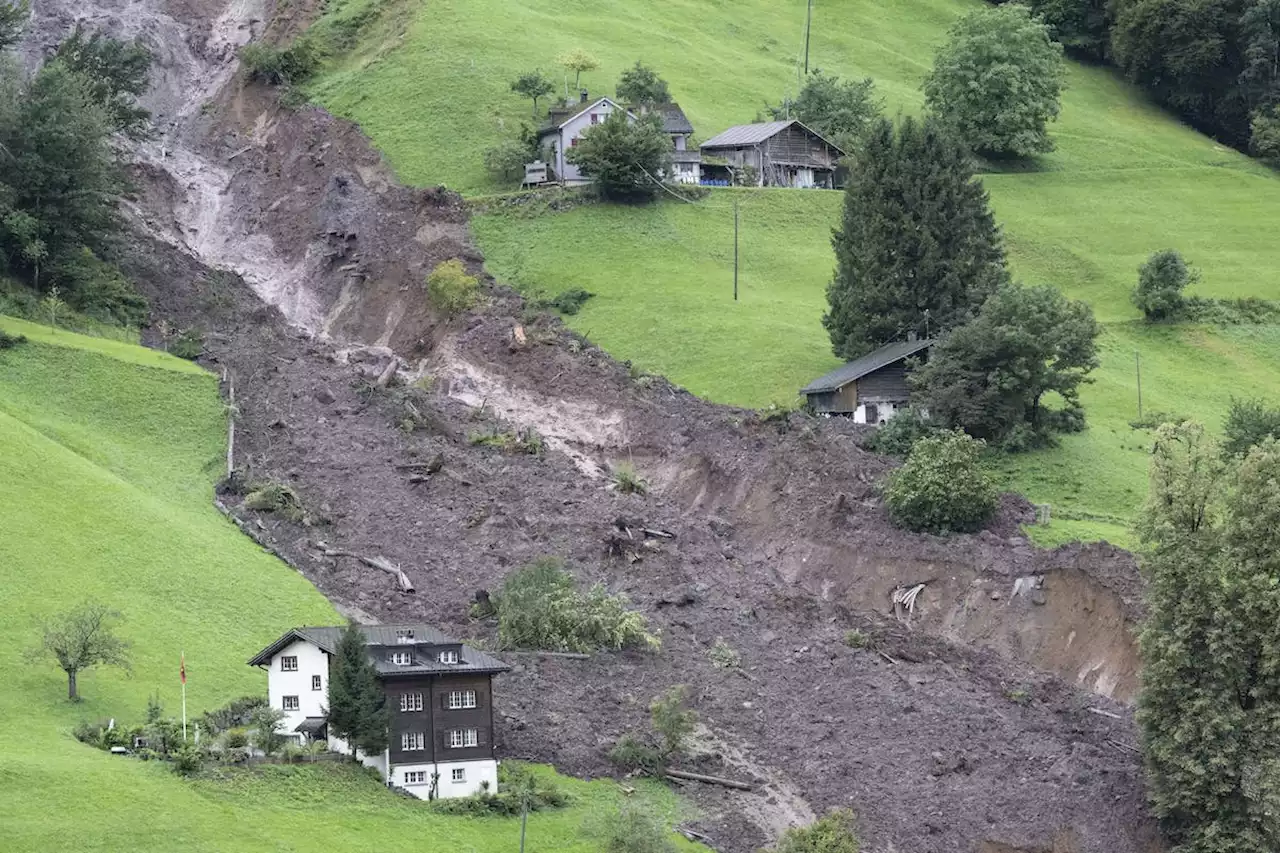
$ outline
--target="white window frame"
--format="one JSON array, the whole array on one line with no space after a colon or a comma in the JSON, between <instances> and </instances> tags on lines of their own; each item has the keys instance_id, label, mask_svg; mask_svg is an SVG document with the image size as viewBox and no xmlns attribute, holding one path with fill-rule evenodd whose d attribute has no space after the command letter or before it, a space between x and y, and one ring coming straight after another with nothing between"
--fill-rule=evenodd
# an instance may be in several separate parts
<instances>
[{"instance_id":1,"label":"white window frame","mask_svg":"<svg viewBox=\"0 0 1280 853\"><path fill-rule=\"evenodd\" d=\"M402 693L400 696L400 712L421 712L424 708L424 701L422 693Z\"/></svg>"},{"instance_id":2,"label":"white window frame","mask_svg":"<svg viewBox=\"0 0 1280 853\"><path fill-rule=\"evenodd\" d=\"M392 663L399 666L407 666L412 665L412 653L407 651L397 651L392 653Z\"/></svg>"},{"instance_id":3,"label":"white window frame","mask_svg":"<svg viewBox=\"0 0 1280 853\"><path fill-rule=\"evenodd\" d=\"M294 655L290 656L281 656L280 661L280 671L285 672L298 672L298 656Z\"/></svg>"},{"instance_id":4,"label":"white window frame","mask_svg":"<svg viewBox=\"0 0 1280 853\"><path fill-rule=\"evenodd\" d=\"M466 779L465 768L453 768L451 772L451 779L452 783L465 783Z\"/></svg>"},{"instance_id":5,"label":"white window frame","mask_svg":"<svg viewBox=\"0 0 1280 853\"><path fill-rule=\"evenodd\" d=\"M449 692L448 697L447 706L449 710L474 709L477 707L477 695L475 690L458 690Z\"/></svg>"},{"instance_id":6,"label":"white window frame","mask_svg":"<svg viewBox=\"0 0 1280 853\"><path fill-rule=\"evenodd\" d=\"M312 691L319 691L323 689L322 678L320 674L313 674L311 680Z\"/></svg>"},{"instance_id":7,"label":"white window frame","mask_svg":"<svg viewBox=\"0 0 1280 853\"><path fill-rule=\"evenodd\" d=\"M440 651L438 658L439 662L443 664L457 664L459 661L459 657L458 652L451 650Z\"/></svg>"},{"instance_id":8,"label":"white window frame","mask_svg":"<svg viewBox=\"0 0 1280 853\"><path fill-rule=\"evenodd\" d=\"M414 631L411 629L400 629L395 632L397 642L410 642L414 640Z\"/></svg>"},{"instance_id":9,"label":"white window frame","mask_svg":"<svg viewBox=\"0 0 1280 853\"><path fill-rule=\"evenodd\" d=\"M427 776L426 771L404 771L404 784L408 785L419 784L426 784L427 780Z\"/></svg>"},{"instance_id":10,"label":"white window frame","mask_svg":"<svg viewBox=\"0 0 1280 853\"><path fill-rule=\"evenodd\" d=\"M420 751L426 749L426 741L424 732L404 732L402 735L402 751Z\"/></svg>"},{"instance_id":11,"label":"white window frame","mask_svg":"<svg viewBox=\"0 0 1280 853\"><path fill-rule=\"evenodd\" d=\"M282 710L287 711L300 711L300 697L296 695L286 695L282 697Z\"/></svg>"},{"instance_id":12,"label":"white window frame","mask_svg":"<svg viewBox=\"0 0 1280 853\"><path fill-rule=\"evenodd\" d=\"M454 729L449 732L450 740L449 747L454 749L461 748L469 748L478 746L478 730L473 728L467 729Z\"/></svg>"}]
</instances>

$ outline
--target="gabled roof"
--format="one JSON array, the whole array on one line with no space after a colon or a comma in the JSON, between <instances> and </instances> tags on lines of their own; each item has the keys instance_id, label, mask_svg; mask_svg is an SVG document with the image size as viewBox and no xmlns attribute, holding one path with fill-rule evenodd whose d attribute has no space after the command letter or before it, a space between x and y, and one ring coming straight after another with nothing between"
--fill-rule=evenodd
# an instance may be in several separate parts
<instances>
[{"instance_id":1,"label":"gabled roof","mask_svg":"<svg viewBox=\"0 0 1280 853\"><path fill-rule=\"evenodd\" d=\"M848 363L813 381L799 392L804 395L836 391L851 382L889 365L907 358L933 345L934 341L930 339L891 343Z\"/></svg>"},{"instance_id":2,"label":"gabled roof","mask_svg":"<svg viewBox=\"0 0 1280 853\"><path fill-rule=\"evenodd\" d=\"M659 115L663 123L663 131L668 134L692 134L695 130L678 103L672 102L664 104L653 105L647 108ZM644 108L638 105L628 105L627 109L633 113L641 112Z\"/></svg>"},{"instance_id":3,"label":"gabled roof","mask_svg":"<svg viewBox=\"0 0 1280 853\"><path fill-rule=\"evenodd\" d=\"M567 124L579 116L606 103L617 109L626 109L609 97L602 97L590 102L574 104L566 107L551 107L548 113L550 124L543 127L538 132L539 136L547 135L561 129ZM635 117L634 113L628 108L628 113Z\"/></svg>"},{"instance_id":4,"label":"gabled roof","mask_svg":"<svg viewBox=\"0 0 1280 853\"><path fill-rule=\"evenodd\" d=\"M820 140L842 154L843 150L798 120L787 120L740 125L731 127L701 144L701 148L731 148L758 144L774 136L793 125L798 126L807 133Z\"/></svg>"},{"instance_id":5,"label":"gabled roof","mask_svg":"<svg viewBox=\"0 0 1280 853\"><path fill-rule=\"evenodd\" d=\"M421 624L398 624L392 625L360 626L370 655L380 674L469 673L494 673L506 671L509 667L497 659L444 634L433 627ZM291 629L248 661L249 665L259 666L270 663L273 656L292 643L299 640L312 643L329 654L335 654L344 628L337 626L304 626ZM396 650L415 649L423 652L424 648L457 647L459 662L455 664L440 663L434 654L409 666L396 665L389 660L390 652ZM412 631L412 642L401 641L399 634L406 631Z\"/></svg>"}]
</instances>

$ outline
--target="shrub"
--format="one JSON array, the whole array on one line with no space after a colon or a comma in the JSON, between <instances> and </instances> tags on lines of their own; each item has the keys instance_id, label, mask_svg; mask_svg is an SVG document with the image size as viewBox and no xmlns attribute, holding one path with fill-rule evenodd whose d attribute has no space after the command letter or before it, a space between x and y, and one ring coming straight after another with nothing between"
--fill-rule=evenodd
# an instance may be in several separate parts
<instances>
[{"instance_id":1,"label":"shrub","mask_svg":"<svg viewBox=\"0 0 1280 853\"><path fill-rule=\"evenodd\" d=\"M664 760L682 754L686 751L687 741L697 723L697 714L687 707L688 689L683 685L676 685L654 699L650 706L651 724L662 740L662 751Z\"/></svg>"},{"instance_id":2,"label":"shrub","mask_svg":"<svg viewBox=\"0 0 1280 853\"><path fill-rule=\"evenodd\" d=\"M185 745L173 753L172 758L174 771L183 775L191 775L199 772L202 766L204 757L200 750L193 745Z\"/></svg>"},{"instance_id":3,"label":"shrub","mask_svg":"<svg viewBox=\"0 0 1280 853\"><path fill-rule=\"evenodd\" d=\"M1251 120L1250 153L1273 166L1280 166L1280 105L1274 105L1255 111Z\"/></svg>"},{"instance_id":4,"label":"shrub","mask_svg":"<svg viewBox=\"0 0 1280 853\"><path fill-rule=\"evenodd\" d=\"M313 33L298 37L288 48L276 47L255 42L247 45L240 50L240 58L251 79L260 80L271 85L292 85L304 81L318 70L327 53L319 37Z\"/></svg>"},{"instance_id":5,"label":"shrub","mask_svg":"<svg viewBox=\"0 0 1280 853\"><path fill-rule=\"evenodd\" d=\"M517 432L501 432L494 430L487 432L473 432L469 434L468 440L471 445L494 447L504 451L523 453L536 456L541 455L545 448L545 444L540 434L531 427Z\"/></svg>"},{"instance_id":6,"label":"shrub","mask_svg":"<svg viewBox=\"0 0 1280 853\"><path fill-rule=\"evenodd\" d=\"M0 350L13 348L27 342L27 338L22 335L11 335L6 333L0 329Z\"/></svg>"},{"instance_id":7,"label":"shrub","mask_svg":"<svg viewBox=\"0 0 1280 853\"><path fill-rule=\"evenodd\" d=\"M676 848L670 837L668 828L655 816L634 803L623 803L616 812L597 814L586 822L583 832L597 840L601 853L675 853Z\"/></svg>"},{"instance_id":8,"label":"shrub","mask_svg":"<svg viewBox=\"0 0 1280 853\"><path fill-rule=\"evenodd\" d=\"M228 749L242 749L247 746L249 742L248 733L245 728L238 727L227 731L223 739L223 745Z\"/></svg>"},{"instance_id":9,"label":"shrub","mask_svg":"<svg viewBox=\"0 0 1280 853\"><path fill-rule=\"evenodd\" d=\"M198 720L202 730L211 736L234 728L241 728L248 725L255 710L269 702L265 696L254 695L241 697L232 701L220 708L204 713Z\"/></svg>"},{"instance_id":10,"label":"shrub","mask_svg":"<svg viewBox=\"0 0 1280 853\"><path fill-rule=\"evenodd\" d=\"M169 342L167 349L171 355L188 360L195 360L203 353L204 345L203 337L198 330L190 329L181 332Z\"/></svg>"},{"instance_id":11,"label":"shrub","mask_svg":"<svg viewBox=\"0 0 1280 853\"><path fill-rule=\"evenodd\" d=\"M859 846L855 833L855 818L851 810L844 809L832 811L809 826L788 829L773 849L773 853L858 853Z\"/></svg>"},{"instance_id":12,"label":"shrub","mask_svg":"<svg viewBox=\"0 0 1280 853\"><path fill-rule=\"evenodd\" d=\"M1243 456L1252 448L1261 443L1268 437L1280 439L1280 408L1269 408L1262 399L1241 400L1233 398L1225 426L1222 447L1224 454L1230 456Z\"/></svg>"},{"instance_id":13,"label":"shrub","mask_svg":"<svg viewBox=\"0 0 1280 853\"><path fill-rule=\"evenodd\" d=\"M940 429L932 423L917 409L913 407L898 413L883 426L878 427L874 433L865 441L865 447L875 452L904 459L908 456L913 445L921 438L936 432Z\"/></svg>"},{"instance_id":14,"label":"shrub","mask_svg":"<svg viewBox=\"0 0 1280 853\"><path fill-rule=\"evenodd\" d=\"M1136 430L1155 430L1165 424L1180 424L1189 420L1184 416L1161 411L1151 411L1139 418L1129 422L1129 426Z\"/></svg>"},{"instance_id":15,"label":"shrub","mask_svg":"<svg viewBox=\"0 0 1280 853\"><path fill-rule=\"evenodd\" d=\"M448 317L452 317L472 307L478 299L479 282L477 278L468 274L460 260L450 259L436 266L426 278L426 287L430 303Z\"/></svg>"},{"instance_id":16,"label":"shrub","mask_svg":"<svg viewBox=\"0 0 1280 853\"><path fill-rule=\"evenodd\" d=\"M149 304L136 290L115 264L100 259L86 247L59 260L50 266L51 275L66 286L67 303L76 311L101 322L131 327L142 326L148 318Z\"/></svg>"},{"instance_id":17,"label":"shrub","mask_svg":"<svg viewBox=\"0 0 1280 853\"><path fill-rule=\"evenodd\" d=\"M846 646L850 648L859 649L867 648L870 643L870 639L868 635L862 631L857 629L850 629L844 634L843 641Z\"/></svg>"},{"instance_id":18,"label":"shrub","mask_svg":"<svg viewBox=\"0 0 1280 853\"><path fill-rule=\"evenodd\" d=\"M286 744L288 739L278 729L284 715L281 710L267 705L263 705L256 708L251 715L250 724L253 730L253 745L267 755L271 755L281 750Z\"/></svg>"},{"instance_id":19,"label":"shrub","mask_svg":"<svg viewBox=\"0 0 1280 853\"><path fill-rule=\"evenodd\" d=\"M1168 249L1153 253L1139 268L1139 282L1132 294L1132 301L1148 321L1155 321L1173 319L1183 312L1185 305L1183 292L1187 285L1198 280L1200 274L1190 268L1176 250Z\"/></svg>"},{"instance_id":20,"label":"shrub","mask_svg":"<svg viewBox=\"0 0 1280 853\"><path fill-rule=\"evenodd\" d=\"M660 640L647 630L647 622L643 615L629 608L629 602L624 595L609 595L600 583L583 593L577 590L572 576L558 558L543 558L512 572L505 580L495 600L498 613L498 638L503 647L589 652L602 649L615 650L626 648L658 649Z\"/></svg>"},{"instance_id":21,"label":"shrub","mask_svg":"<svg viewBox=\"0 0 1280 853\"><path fill-rule=\"evenodd\" d=\"M664 763L661 751L654 745L644 742L635 734L627 733L622 736L609 751L607 756L610 761L625 771L642 771L654 776L661 775Z\"/></svg>"},{"instance_id":22,"label":"shrub","mask_svg":"<svg viewBox=\"0 0 1280 853\"><path fill-rule=\"evenodd\" d=\"M300 498L291 487L280 483L269 482L256 485L246 496L244 506L250 509L277 514L290 521L299 522L304 519L305 513Z\"/></svg>"},{"instance_id":23,"label":"shrub","mask_svg":"<svg viewBox=\"0 0 1280 853\"><path fill-rule=\"evenodd\" d=\"M530 812L561 808L570 803L570 797L552 778L534 772L519 762L504 762L499 769L499 781L501 790L497 793L490 793L486 790L464 798L440 799L433 801L433 810L446 814L480 816L517 816L527 807Z\"/></svg>"},{"instance_id":24,"label":"shrub","mask_svg":"<svg viewBox=\"0 0 1280 853\"><path fill-rule=\"evenodd\" d=\"M552 308L566 315L576 315L582 307L594 294L580 288L573 288L563 292L546 302L547 307Z\"/></svg>"},{"instance_id":25,"label":"shrub","mask_svg":"<svg viewBox=\"0 0 1280 853\"><path fill-rule=\"evenodd\" d=\"M611 475L612 485L615 490L623 494L632 494L643 495L647 493L649 486L648 482L637 471L633 463L629 462L622 462L613 468Z\"/></svg>"},{"instance_id":26,"label":"shrub","mask_svg":"<svg viewBox=\"0 0 1280 853\"><path fill-rule=\"evenodd\" d=\"M891 475L885 491L885 498L893 523L910 530L938 533L977 531L990 519L997 506L998 494L988 475L981 469L980 460L983 444L959 431L950 431L920 439L913 448L905 464Z\"/></svg>"},{"instance_id":27,"label":"shrub","mask_svg":"<svg viewBox=\"0 0 1280 853\"><path fill-rule=\"evenodd\" d=\"M740 654L721 637L717 637L714 644L708 650L707 655L715 666L722 669L734 669L740 667L741 659Z\"/></svg>"}]
</instances>

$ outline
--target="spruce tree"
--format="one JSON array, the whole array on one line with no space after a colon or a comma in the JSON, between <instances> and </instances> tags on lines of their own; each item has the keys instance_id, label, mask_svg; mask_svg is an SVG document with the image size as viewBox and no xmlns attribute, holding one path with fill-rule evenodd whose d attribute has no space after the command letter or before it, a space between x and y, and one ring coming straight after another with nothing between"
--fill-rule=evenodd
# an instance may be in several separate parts
<instances>
[{"instance_id":1,"label":"spruce tree","mask_svg":"<svg viewBox=\"0 0 1280 853\"><path fill-rule=\"evenodd\" d=\"M905 338L909 332L931 337L963 323L997 287L1008 280L1002 241L990 209L984 187L975 179L967 150L935 120L906 117L896 132L890 120L880 118L869 132L846 190L842 222L832 235L837 267L827 291L829 309L823 319L837 356L852 359L886 343Z\"/></svg>"},{"instance_id":2,"label":"spruce tree","mask_svg":"<svg viewBox=\"0 0 1280 853\"><path fill-rule=\"evenodd\" d=\"M344 629L331 664L328 692L327 724L331 733L347 742L352 748L353 759L357 748L368 754L383 752L387 745L387 728L389 720L384 691L378 678L376 669L368 656L364 636L358 624L353 619Z\"/></svg>"}]
</instances>

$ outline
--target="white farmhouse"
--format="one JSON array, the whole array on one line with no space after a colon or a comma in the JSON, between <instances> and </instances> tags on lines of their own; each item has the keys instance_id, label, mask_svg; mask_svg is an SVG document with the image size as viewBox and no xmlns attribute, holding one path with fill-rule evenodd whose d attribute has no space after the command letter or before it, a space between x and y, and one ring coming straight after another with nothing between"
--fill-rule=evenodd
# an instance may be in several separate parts
<instances>
[{"instance_id":1,"label":"white farmhouse","mask_svg":"<svg viewBox=\"0 0 1280 853\"><path fill-rule=\"evenodd\" d=\"M424 625L362 626L368 653L384 686L391 715L388 748L380 755L357 754L362 763L379 771L387 785L396 785L423 799L467 796L483 790L497 792L497 763L493 742L492 676L508 669L502 662ZM291 629L248 662L267 671L269 703L284 713L283 731L300 742L326 738L332 750L350 755L350 745L326 732L327 695L331 660L343 629L339 627L302 627Z\"/></svg>"},{"instance_id":2,"label":"white farmhouse","mask_svg":"<svg viewBox=\"0 0 1280 853\"><path fill-rule=\"evenodd\" d=\"M545 159L560 182L566 185L579 185L591 182L566 157L567 152L577 145L583 133L604 121L614 110L625 110L629 121L636 121L644 111L651 111L659 116L672 144L672 174L660 177L683 183L699 183L701 154L689 145L693 132L693 127L678 104L671 103L646 107L621 105L606 96L591 101L584 90L578 103L552 107L549 111L549 123L538 132L539 142Z\"/></svg>"}]
</instances>

